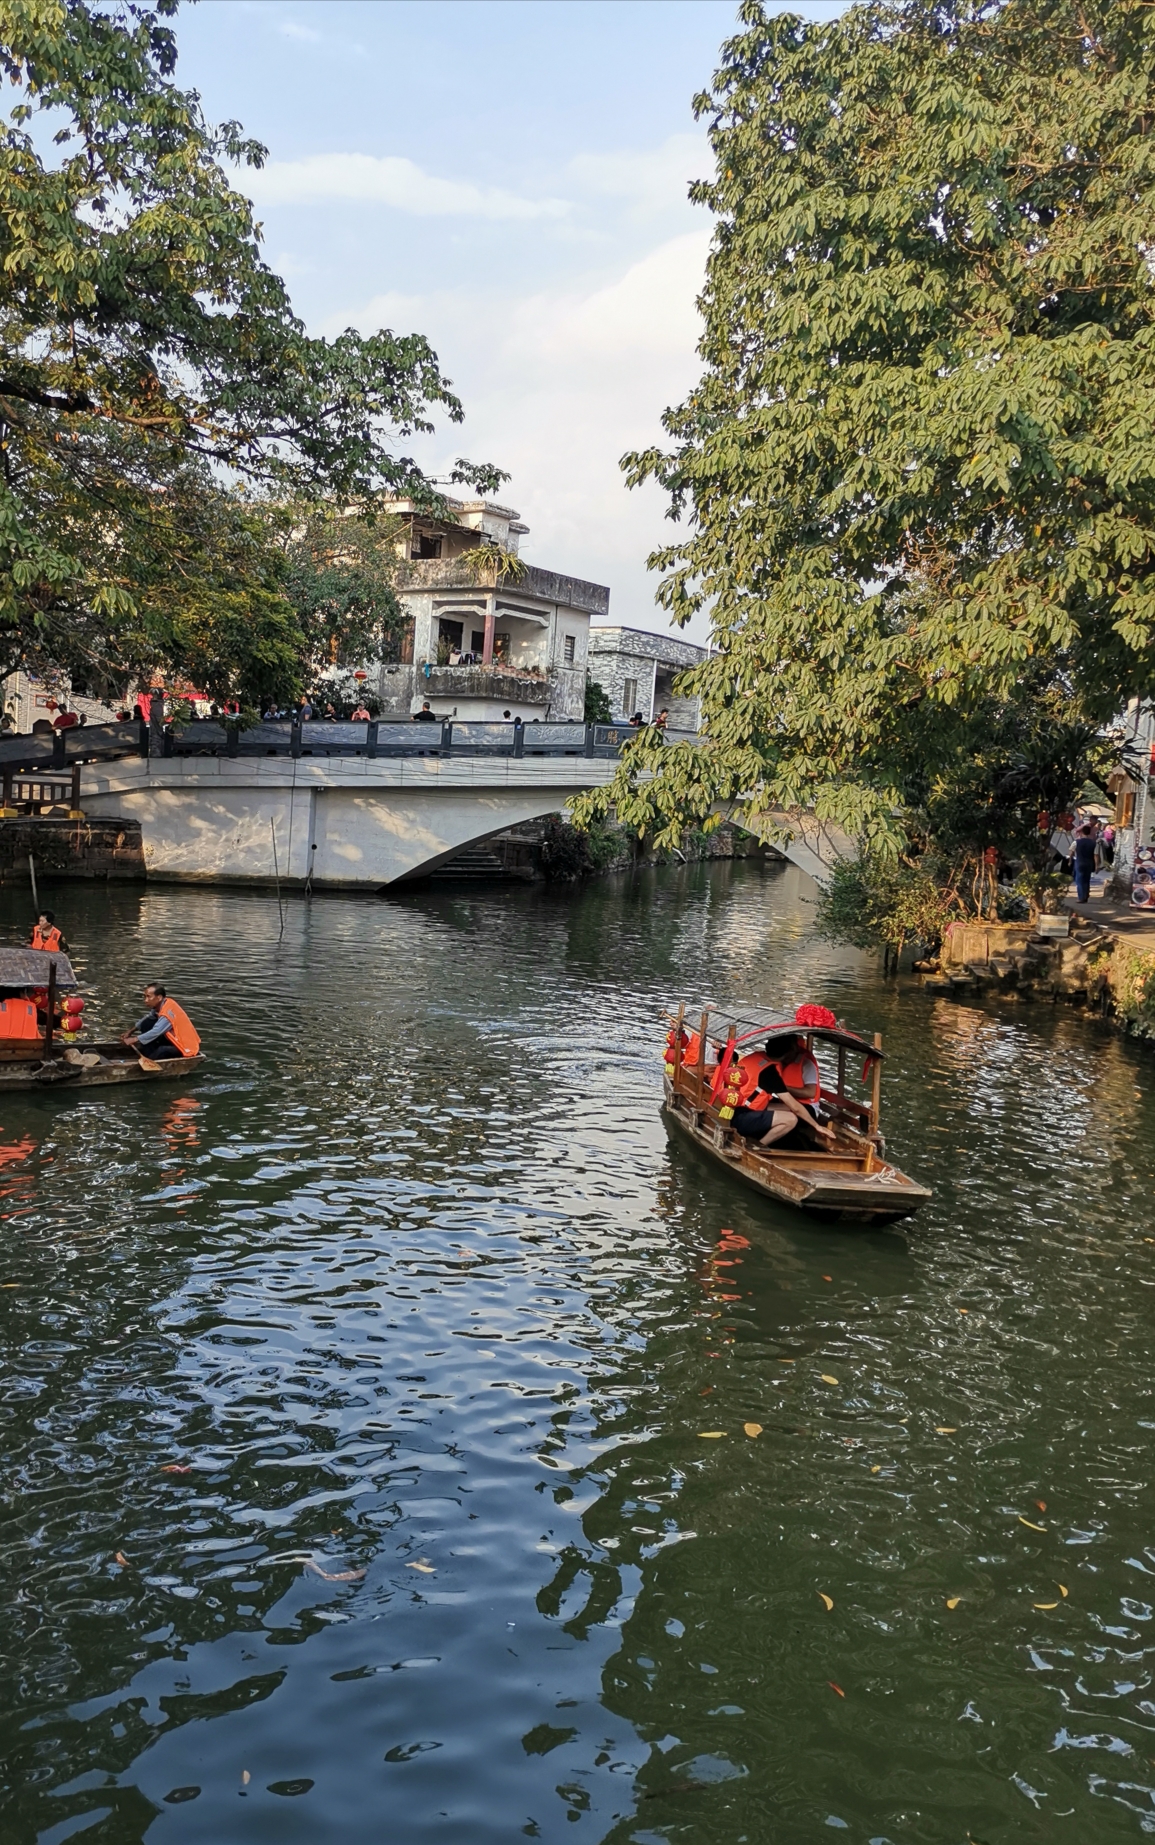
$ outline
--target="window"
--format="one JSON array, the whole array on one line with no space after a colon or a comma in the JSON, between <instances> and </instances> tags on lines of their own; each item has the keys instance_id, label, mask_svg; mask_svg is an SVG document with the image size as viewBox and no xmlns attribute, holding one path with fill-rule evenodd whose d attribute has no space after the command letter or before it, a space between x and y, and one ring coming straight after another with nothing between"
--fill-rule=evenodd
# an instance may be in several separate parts
<instances>
[{"instance_id":1,"label":"window","mask_svg":"<svg viewBox=\"0 0 1155 1845\"><path fill-rule=\"evenodd\" d=\"M442 551L442 537L419 533L417 537L416 544L411 555L416 559L440 559Z\"/></svg>"},{"instance_id":2,"label":"window","mask_svg":"<svg viewBox=\"0 0 1155 1845\"><path fill-rule=\"evenodd\" d=\"M564 638L564 663L567 665L573 665L575 661L576 637L572 635L566 635Z\"/></svg>"},{"instance_id":3,"label":"window","mask_svg":"<svg viewBox=\"0 0 1155 1845\"><path fill-rule=\"evenodd\" d=\"M484 630L471 630L471 651L480 656L484 649Z\"/></svg>"},{"instance_id":4,"label":"window","mask_svg":"<svg viewBox=\"0 0 1155 1845\"><path fill-rule=\"evenodd\" d=\"M638 682L636 678L624 680L624 715L631 717L637 709Z\"/></svg>"}]
</instances>

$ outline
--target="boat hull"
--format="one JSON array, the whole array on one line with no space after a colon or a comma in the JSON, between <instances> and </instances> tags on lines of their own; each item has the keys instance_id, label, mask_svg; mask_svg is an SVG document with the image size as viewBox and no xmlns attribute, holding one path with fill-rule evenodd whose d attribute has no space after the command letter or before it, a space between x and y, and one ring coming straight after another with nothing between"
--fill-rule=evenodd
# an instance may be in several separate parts
<instances>
[{"instance_id":1,"label":"boat hull","mask_svg":"<svg viewBox=\"0 0 1155 1845\"><path fill-rule=\"evenodd\" d=\"M90 1067L69 1061L66 1054L55 1055L48 1062L17 1060L0 1062L0 1092L50 1090L117 1086L129 1083L185 1080L203 1070L206 1060L203 1055L187 1058L158 1060L149 1068L143 1067L140 1058L123 1047L93 1046L85 1048L100 1054L100 1062Z\"/></svg>"},{"instance_id":2,"label":"boat hull","mask_svg":"<svg viewBox=\"0 0 1155 1845\"><path fill-rule=\"evenodd\" d=\"M677 1093L668 1076L665 1080L665 1119L717 1164L764 1196L827 1220L876 1227L912 1216L933 1194L884 1159L864 1137L848 1134L845 1144L831 1153L761 1150L748 1145L722 1122L714 1108L697 1108L687 1096Z\"/></svg>"}]
</instances>

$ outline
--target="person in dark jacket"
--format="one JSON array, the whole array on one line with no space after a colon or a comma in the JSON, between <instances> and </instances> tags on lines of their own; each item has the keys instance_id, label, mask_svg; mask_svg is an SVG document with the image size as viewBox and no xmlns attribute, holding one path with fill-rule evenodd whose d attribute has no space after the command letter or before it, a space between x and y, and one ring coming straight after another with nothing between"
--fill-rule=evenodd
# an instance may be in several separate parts
<instances>
[{"instance_id":1,"label":"person in dark jacket","mask_svg":"<svg viewBox=\"0 0 1155 1845\"><path fill-rule=\"evenodd\" d=\"M1083 825L1074 842L1072 853L1072 866L1076 888L1077 902L1085 905L1089 900L1091 876L1095 868L1096 854L1096 842L1090 825Z\"/></svg>"}]
</instances>

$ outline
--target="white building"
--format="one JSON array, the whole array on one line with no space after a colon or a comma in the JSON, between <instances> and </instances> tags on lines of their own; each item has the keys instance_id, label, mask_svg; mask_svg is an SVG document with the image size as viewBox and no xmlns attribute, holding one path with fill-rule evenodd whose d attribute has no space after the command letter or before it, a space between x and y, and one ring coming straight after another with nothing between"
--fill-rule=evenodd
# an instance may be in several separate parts
<instances>
[{"instance_id":1,"label":"white building","mask_svg":"<svg viewBox=\"0 0 1155 1845\"><path fill-rule=\"evenodd\" d=\"M669 727L696 732L700 726L700 702L698 698L676 696L672 687L679 674L709 658L708 649L668 634L658 634L631 628L596 625L591 628L589 674L608 694L614 719L629 719L639 711L646 722L652 721L664 707L669 712Z\"/></svg>"},{"instance_id":2,"label":"white building","mask_svg":"<svg viewBox=\"0 0 1155 1845\"><path fill-rule=\"evenodd\" d=\"M501 579L475 553L488 541L516 559L520 540L527 530L514 510L486 501L447 501L448 517L432 518L409 501L395 501L392 510L406 521L398 548L404 560L397 582L397 594L411 621L398 661L368 669L376 682L382 717L410 716L428 698L435 715L462 719L583 719L590 619L608 614L608 588L524 563L507 568Z\"/></svg>"},{"instance_id":3,"label":"white building","mask_svg":"<svg viewBox=\"0 0 1155 1845\"><path fill-rule=\"evenodd\" d=\"M3 682L2 712L12 717L17 733L30 734L36 721L52 723L64 707L75 711L89 723L106 723L114 720L122 706L114 708L80 692L74 692L67 677L51 684L21 669L8 676Z\"/></svg>"}]
</instances>

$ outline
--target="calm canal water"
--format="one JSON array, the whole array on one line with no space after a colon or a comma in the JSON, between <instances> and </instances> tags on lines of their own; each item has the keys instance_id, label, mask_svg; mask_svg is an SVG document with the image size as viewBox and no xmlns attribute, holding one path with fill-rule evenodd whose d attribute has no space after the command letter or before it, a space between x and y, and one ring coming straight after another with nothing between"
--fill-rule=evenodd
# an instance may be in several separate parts
<instances>
[{"instance_id":1,"label":"calm canal water","mask_svg":"<svg viewBox=\"0 0 1155 1845\"><path fill-rule=\"evenodd\" d=\"M869 961L817 944L796 873L719 865L600 882L574 893L528 890L290 903L283 942L268 897L174 890L62 892L58 901L104 1022L123 1026L146 976L164 977L201 1027L213 1065L196 1085L8 1100L0 1117L3 1381L2 1835L6 1841L434 1842L580 1841L806 1845L839 1834L860 1845L1130 1840L1155 1831L1155 1546L1149 1494L1155 1265L1155 1084L1145 1055L1058 1010L974 1010L883 984ZM756 1198L667 1136L659 1118L661 1009L676 995L772 1008L813 998L887 1040L884 1119L894 1156L936 1190L914 1224L885 1233L823 1228ZM0 922L9 941L25 908L4 892Z\"/></svg>"}]
</instances>

